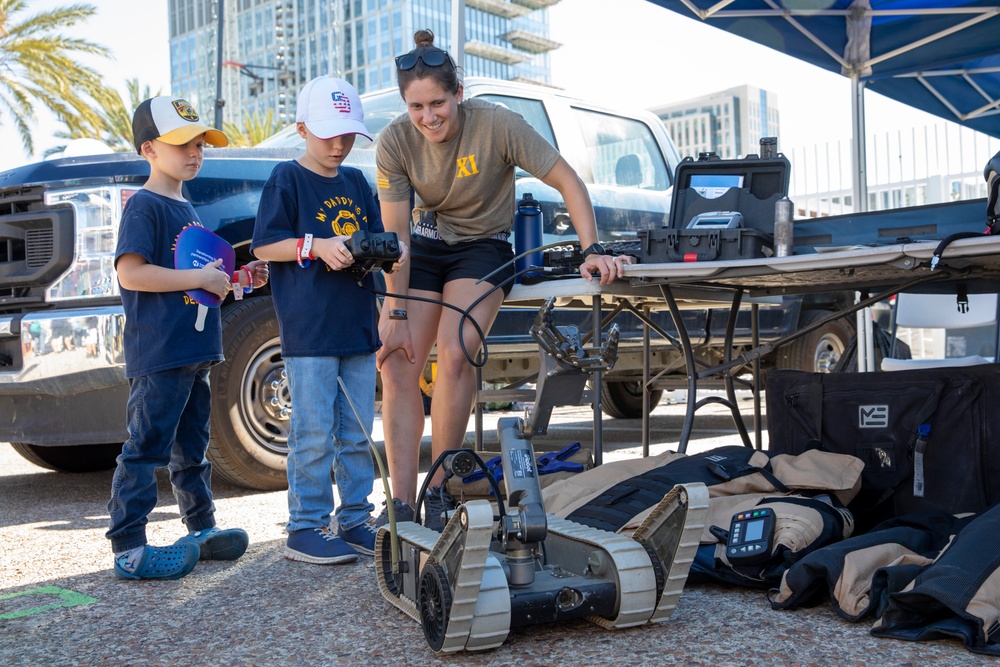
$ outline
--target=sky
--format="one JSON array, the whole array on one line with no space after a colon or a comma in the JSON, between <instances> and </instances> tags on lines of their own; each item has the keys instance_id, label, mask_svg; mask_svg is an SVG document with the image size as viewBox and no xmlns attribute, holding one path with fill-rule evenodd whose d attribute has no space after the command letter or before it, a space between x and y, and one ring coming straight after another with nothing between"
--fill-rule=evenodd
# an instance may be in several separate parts
<instances>
[{"instance_id":1,"label":"sky","mask_svg":"<svg viewBox=\"0 0 1000 667\"><path fill-rule=\"evenodd\" d=\"M781 128L779 150L825 142L848 141L851 135L849 80L723 31L663 9L645 0L562 0L550 9L550 38L564 45L551 54L553 83L576 97L604 99L611 107L644 108L681 101L746 83L777 94ZM116 60L91 62L126 98L125 80L137 77L141 85L169 93L169 54L166 0L142 0L143 12L135 11L137 0L90 0L99 13L73 34L109 47ZM867 133L938 123L937 118L870 92L865 95ZM23 151L9 118L0 114L0 171L34 160ZM34 138L38 157L48 148L65 143L51 136L61 126L45 113L40 113ZM71 0L27 0L27 13L71 4Z\"/></svg>"}]
</instances>

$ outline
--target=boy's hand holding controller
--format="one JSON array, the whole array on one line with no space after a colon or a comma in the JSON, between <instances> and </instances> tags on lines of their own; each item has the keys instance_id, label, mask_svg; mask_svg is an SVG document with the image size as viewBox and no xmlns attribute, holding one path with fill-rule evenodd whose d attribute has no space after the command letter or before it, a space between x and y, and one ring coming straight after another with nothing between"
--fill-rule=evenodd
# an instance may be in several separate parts
<instances>
[{"instance_id":1,"label":"boy's hand holding controller","mask_svg":"<svg viewBox=\"0 0 1000 667\"><path fill-rule=\"evenodd\" d=\"M351 251L346 247L345 242L351 236L338 236L327 238L313 238L312 252L313 256L322 260L331 268L335 270L342 270L350 266L354 263L354 257Z\"/></svg>"}]
</instances>

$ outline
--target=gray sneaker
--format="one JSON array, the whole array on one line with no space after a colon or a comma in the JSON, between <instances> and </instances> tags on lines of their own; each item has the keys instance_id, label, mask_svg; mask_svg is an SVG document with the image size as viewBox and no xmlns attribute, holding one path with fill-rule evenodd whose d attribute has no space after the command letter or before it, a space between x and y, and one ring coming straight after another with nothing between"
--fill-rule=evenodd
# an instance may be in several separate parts
<instances>
[{"instance_id":1,"label":"gray sneaker","mask_svg":"<svg viewBox=\"0 0 1000 667\"><path fill-rule=\"evenodd\" d=\"M392 504L394 510L395 520L399 522L407 521L412 522L414 518L414 509L409 505L393 497ZM384 502L384 506L382 511L375 521L375 526L380 527L388 524L388 508Z\"/></svg>"},{"instance_id":2,"label":"gray sneaker","mask_svg":"<svg viewBox=\"0 0 1000 667\"><path fill-rule=\"evenodd\" d=\"M453 497L441 486L436 486L427 489L424 499L423 525L428 528L438 531L443 531L446 521L443 517L448 512L450 512L456 508Z\"/></svg>"}]
</instances>

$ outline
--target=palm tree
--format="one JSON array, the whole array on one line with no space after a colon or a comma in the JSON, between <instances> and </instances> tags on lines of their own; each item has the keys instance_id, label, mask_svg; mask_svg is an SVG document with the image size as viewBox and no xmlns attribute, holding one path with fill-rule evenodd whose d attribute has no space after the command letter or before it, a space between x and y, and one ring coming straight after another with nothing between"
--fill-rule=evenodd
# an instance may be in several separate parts
<instances>
[{"instance_id":1,"label":"palm tree","mask_svg":"<svg viewBox=\"0 0 1000 667\"><path fill-rule=\"evenodd\" d=\"M248 112L244 112L242 128L233 123L224 123L224 131L230 141L230 146L237 147L248 147L253 146L274 134L281 129L281 124L274 117L273 109L262 116L258 111L251 116Z\"/></svg>"},{"instance_id":2,"label":"palm tree","mask_svg":"<svg viewBox=\"0 0 1000 667\"><path fill-rule=\"evenodd\" d=\"M99 135L104 125L100 110L105 108L118 94L104 86L100 75L93 69L78 63L72 58L83 54L110 57L109 49L86 40L67 37L58 32L92 16L98 11L91 4L76 4L24 16L27 3L23 0L0 0L0 108L13 123L21 139L24 150L29 155L35 151L32 133L38 105L46 108L73 133L88 136Z\"/></svg>"},{"instance_id":3,"label":"palm tree","mask_svg":"<svg viewBox=\"0 0 1000 667\"><path fill-rule=\"evenodd\" d=\"M144 100L162 94L162 92L153 93L148 85L141 87L137 77L126 81L129 98L128 105L117 91L110 95L100 111L101 123L100 140L109 147L118 152L134 150L133 137L131 123L133 110ZM54 136L60 139L71 140L96 136L92 130L70 130L56 132ZM43 156L47 156L61 152L65 149L65 144L45 150Z\"/></svg>"}]
</instances>

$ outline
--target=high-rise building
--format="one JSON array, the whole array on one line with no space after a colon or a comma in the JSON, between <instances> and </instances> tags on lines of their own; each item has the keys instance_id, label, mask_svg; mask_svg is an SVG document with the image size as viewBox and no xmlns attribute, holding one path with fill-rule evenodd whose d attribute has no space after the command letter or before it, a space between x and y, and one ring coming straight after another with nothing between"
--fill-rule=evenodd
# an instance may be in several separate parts
<instances>
[{"instance_id":1,"label":"high-rise building","mask_svg":"<svg viewBox=\"0 0 1000 667\"><path fill-rule=\"evenodd\" d=\"M652 112L662 119L673 139L682 157L697 157L700 152L714 152L722 158L730 159L759 153L759 142L762 137L779 137L779 115L776 95L750 85L743 85L682 102L650 108Z\"/></svg>"},{"instance_id":2,"label":"high-rise building","mask_svg":"<svg viewBox=\"0 0 1000 667\"><path fill-rule=\"evenodd\" d=\"M168 0L172 93L186 97L206 117L215 110L218 96L224 103L224 121L238 122L248 113L274 111L279 119L292 122L296 97L301 85L319 74L334 74L350 81L362 92L395 86L394 57L413 48L412 35L417 29L428 28L435 33L435 45L454 53L452 31L453 1L464 4L463 70L465 74L550 84L549 52L561 45L548 38L548 8L560 0L221 0ZM219 72L217 14L221 5L224 17L221 69L222 95L216 93Z\"/></svg>"}]
</instances>

